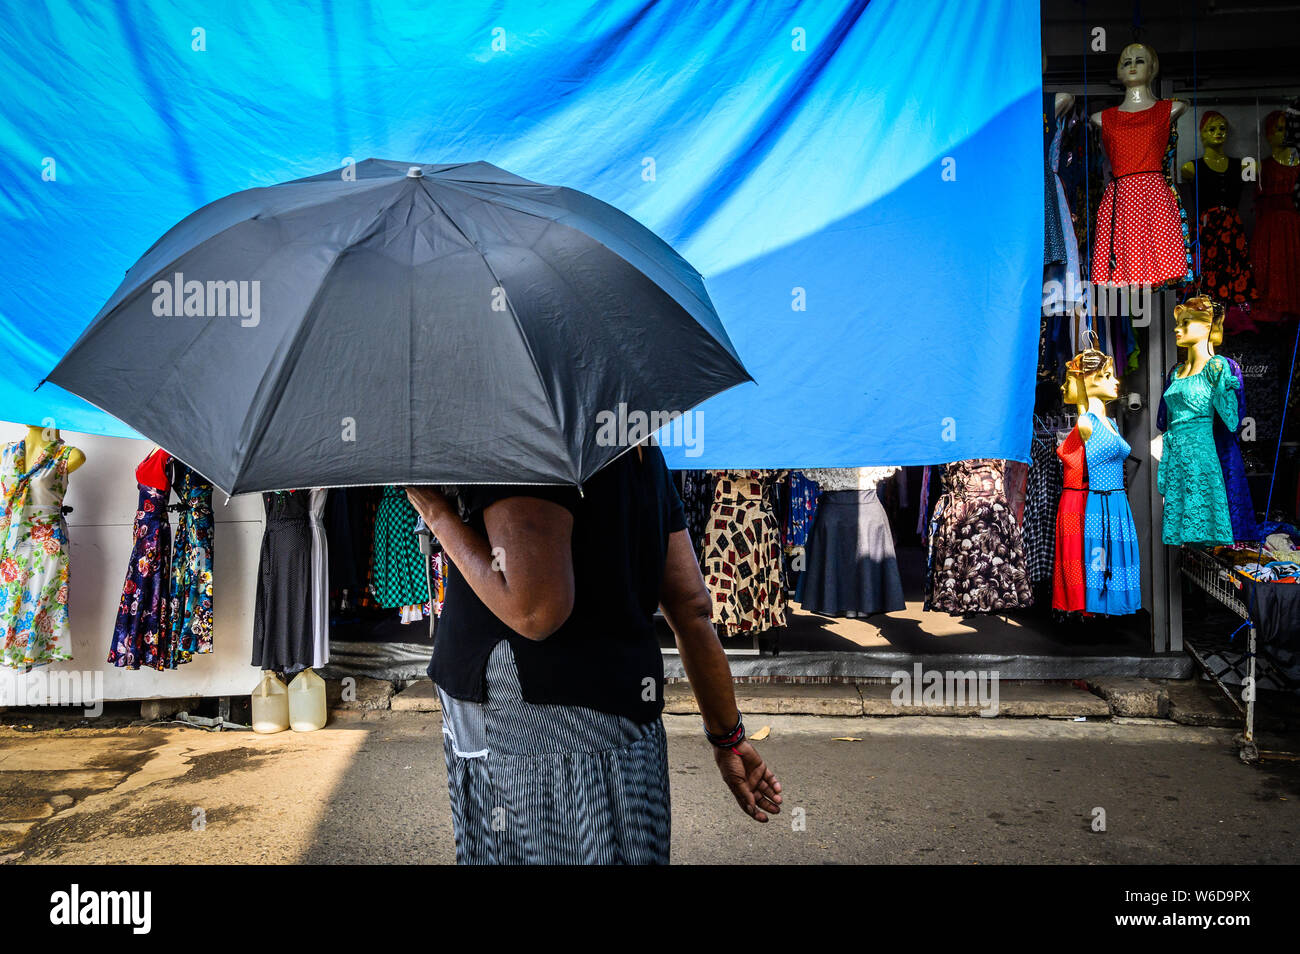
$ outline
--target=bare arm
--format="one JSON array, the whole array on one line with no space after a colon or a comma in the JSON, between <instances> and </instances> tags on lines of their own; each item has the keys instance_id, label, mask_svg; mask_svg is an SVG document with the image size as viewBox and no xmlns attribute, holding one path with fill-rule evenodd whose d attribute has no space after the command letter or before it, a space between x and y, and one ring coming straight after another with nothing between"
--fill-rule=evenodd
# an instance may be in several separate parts
<instances>
[{"instance_id":1,"label":"bare arm","mask_svg":"<svg viewBox=\"0 0 1300 954\"><path fill-rule=\"evenodd\" d=\"M509 497L493 503L482 512L487 538L462 521L444 496L428 487L407 488L408 497L475 594L506 626L529 639L542 641L556 631L571 614L574 603L574 579L571 544L573 516L560 504L529 497Z\"/></svg>"},{"instance_id":2,"label":"bare arm","mask_svg":"<svg viewBox=\"0 0 1300 954\"><path fill-rule=\"evenodd\" d=\"M730 731L739 719L730 670L711 620L710 596L702 577L688 533L683 530L671 533L660 594L661 607L675 637L682 661L708 731L718 735ZM780 813L781 785L750 742L744 741L731 750L714 747L715 760L724 779L742 809L760 823L769 820L765 812Z\"/></svg>"}]
</instances>

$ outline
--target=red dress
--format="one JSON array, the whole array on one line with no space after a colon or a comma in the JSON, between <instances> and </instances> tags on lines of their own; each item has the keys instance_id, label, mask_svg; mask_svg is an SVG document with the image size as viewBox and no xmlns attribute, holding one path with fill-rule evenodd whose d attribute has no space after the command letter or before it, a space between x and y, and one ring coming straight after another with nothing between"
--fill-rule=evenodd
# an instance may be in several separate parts
<instances>
[{"instance_id":1,"label":"red dress","mask_svg":"<svg viewBox=\"0 0 1300 954\"><path fill-rule=\"evenodd\" d=\"M1170 137L1171 100L1162 100L1141 112L1125 112L1114 106L1102 113L1102 142L1111 165L1112 177L1103 196L1097 217L1091 264L1091 279L1095 284L1148 284L1154 287L1191 278L1185 227L1177 196L1166 177L1166 154Z\"/></svg>"},{"instance_id":2,"label":"red dress","mask_svg":"<svg viewBox=\"0 0 1300 954\"><path fill-rule=\"evenodd\" d=\"M1251 255L1257 290L1257 305L1266 313L1252 317L1278 319L1285 313L1300 313L1300 213L1296 209L1293 193L1300 166L1286 166L1270 156L1261 163L1259 190L1256 196L1256 222L1251 248Z\"/></svg>"},{"instance_id":3,"label":"red dress","mask_svg":"<svg viewBox=\"0 0 1300 954\"><path fill-rule=\"evenodd\" d=\"M1088 497L1085 446L1076 426L1056 451L1063 464L1063 490L1057 510L1053 583L1053 608L1062 611L1084 611L1086 606L1086 578L1084 562L1083 530Z\"/></svg>"}]
</instances>

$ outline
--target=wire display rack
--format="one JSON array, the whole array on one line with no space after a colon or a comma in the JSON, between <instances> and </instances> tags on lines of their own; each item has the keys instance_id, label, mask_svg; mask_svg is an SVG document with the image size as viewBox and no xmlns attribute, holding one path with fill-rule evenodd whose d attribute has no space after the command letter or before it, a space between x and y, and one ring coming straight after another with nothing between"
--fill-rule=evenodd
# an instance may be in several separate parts
<instances>
[{"instance_id":1,"label":"wire display rack","mask_svg":"<svg viewBox=\"0 0 1300 954\"><path fill-rule=\"evenodd\" d=\"M1248 631L1243 688L1240 699L1231 691L1192 640L1185 640L1184 645L1210 679L1244 717L1243 734L1238 738L1240 759L1244 762L1254 763L1259 761L1259 751L1254 737L1255 703L1257 692L1256 668L1257 660L1257 631L1244 598L1245 582L1232 567L1219 561L1209 552L1184 546L1181 550L1181 572L1191 582L1244 621Z\"/></svg>"}]
</instances>

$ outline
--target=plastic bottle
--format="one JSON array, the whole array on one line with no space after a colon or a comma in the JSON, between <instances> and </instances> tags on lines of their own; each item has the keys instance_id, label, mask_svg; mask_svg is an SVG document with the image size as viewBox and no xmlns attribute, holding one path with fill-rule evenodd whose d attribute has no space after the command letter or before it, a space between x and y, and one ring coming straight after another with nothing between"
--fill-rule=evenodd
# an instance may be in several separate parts
<instances>
[{"instance_id":1,"label":"plastic bottle","mask_svg":"<svg viewBox=\"0 0 1300 954\"><path fill-rule=\"evenodd\" d=\"M288 689L273 671L266 670L252 694L251 701L252 725L254 731L258 733L273 733L286 730L290 725Z\"/></svg>"},{"instance_id":2,"label":"plastic bottle","mask_svg":"<svg viewBox=\"0 0 1300 954\"><path fill-rule=\"evenodd\" d=\"M326 692L325 681L309 667L300 673L289 683L288 692L290 725L293 730L301 732L315 730L325 726L327 719Z\"/></svg>"}]
</instances>

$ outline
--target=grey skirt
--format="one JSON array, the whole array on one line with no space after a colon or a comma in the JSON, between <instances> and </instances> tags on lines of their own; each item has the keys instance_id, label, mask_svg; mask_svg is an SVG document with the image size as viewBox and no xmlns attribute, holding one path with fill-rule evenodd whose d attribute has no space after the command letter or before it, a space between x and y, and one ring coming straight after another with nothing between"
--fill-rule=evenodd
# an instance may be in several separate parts
<instances>
[{"instance_id":1,"label":"grey skirt","mask_svg":"<svg viewBox=\"0 0 1300 954\"><path fill-rule=\"evenodd\" d=\"M874 491L870 490L830 491L821 495L806 548L806 567L799 579L797 597L804 611L831 616L863 616L905 609L906 605L888 518Z\"/></svg>"},{"instance_id":2,"label":"grey skirt","mask_svg":"<svg viewBox=\"0 0 1300 954\"><path fill-rule=\"evenodd\" d=\"M669 860L670 808L666 739L661 718L644 723L582 707L532 704L522 698L514 655L505 639L494 648L486 668L487 695L483 704L453 699L438 689L442 707L444 748L458 864L667 864Z\"/></svg>"}]
</instances>

